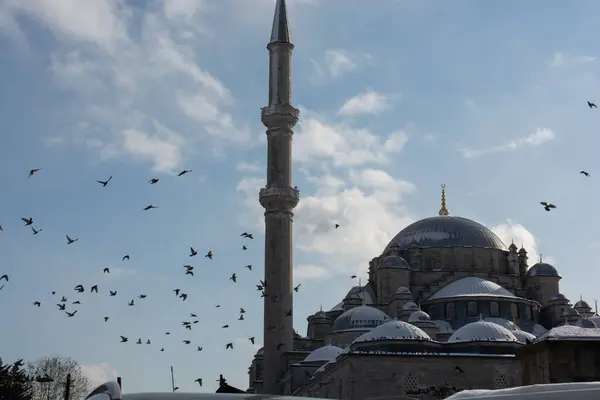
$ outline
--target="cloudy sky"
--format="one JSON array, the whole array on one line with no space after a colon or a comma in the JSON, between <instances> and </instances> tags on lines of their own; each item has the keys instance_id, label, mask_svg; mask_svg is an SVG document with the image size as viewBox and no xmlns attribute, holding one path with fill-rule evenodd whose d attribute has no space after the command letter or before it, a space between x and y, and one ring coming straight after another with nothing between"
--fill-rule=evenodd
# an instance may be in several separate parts
<instances>
[{"instance_id":1,"label":"cloudy sky","mask_svg":"<svg viewBox=\"0 0 600 400\"><path fill-rule=\"evenodd\" d=\"M75 357L96 382L121 375L128 391L169 390L171 364L181 391L214 390L220 372L234 385L247 388L247 368L262 339L261 299L254 286L261 277L263 256L262 215L256 192L264 185L266 150L259 109L267 102L267 50L274 0L5 0L0 3L0 183L0 272L11 276L1 293L3 358L9 360L58 354ZM585 101L600 101L600 61L596 57L600 4L591 0L568 4L560 1L451 2L382 0L376 3L360 0L289 0L294 50L294 103L302 112L294 139L294 182L302 190L295 223L295 282L303 285L295 300L295 327L305 334L307 314L335 305L352 284L350 274L366 275L369 259L379 255L391 238L411 221L436 214L440 206L440 184L447 184L450 213L474 219L493 229L507 243L525 244L534 263L540 253L562 273L562 292L574 301L582 294L590 303L597 294L599 241L596 211L600 190L597 182L600 111L588 108ZM99 284L100 294L76 295L73 286ZM77 316L69 318L55 306L63 294ZM152 345L119 344L119 335L152 340ZM191 332L180 327L194 312L200 321ZM33 217L38 236L22 225L21 217ZM190 295L185 304L171 292L177 287ZM547 214L538 203L551 201L559 208ZM195 265L195 277L183 276L183 264ZM142 293L149 296L128 308L127 302ZM239 237L242 231L256 232L254 241ZM237 321L240 306L248 310L245 321ZM191 245L201 253L194 259L187 256ZM80 240L67 246L65 233ZM235 342L235 351L224 351L226 342ZM106 188L95 181L114 177ZM202 256L210 249L215 255L212 262ZM235 284L227 278L235 271L240 278ZM176 177L181 169L192 169L192 174ZM201 390L193 380L200 376L205 384ZM43 169L28 180L31 168ZM151 177L161 178L155 186L147 183ZM160 208L142 212L149 203ZM109 297L107 290L118 290L118 296ZM584 168L592 178L578 174ZM247 340L256 335L256 347Z\"/></svg>"}]
</instances>

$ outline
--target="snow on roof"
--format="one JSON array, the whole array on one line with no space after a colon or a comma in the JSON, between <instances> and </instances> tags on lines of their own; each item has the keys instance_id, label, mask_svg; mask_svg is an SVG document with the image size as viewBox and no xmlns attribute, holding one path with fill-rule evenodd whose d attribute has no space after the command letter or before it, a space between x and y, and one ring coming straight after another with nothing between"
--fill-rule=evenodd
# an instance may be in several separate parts
<instances>
[{"instance_id":1,"label":"snow on roof","mask_svg":"<svg viewBox=\"0 0 600 400\"><path fill-rule=\"evenodd\" d=\"M463 326L454 332L448 340L448 343L466 342L475 341L491 341L514 342L518 341L516 337L507 329L497 324L485 321L481 319L480 320Z\"/></svg>"},{"instance_id":2,"label":"snow on roof","mask_svg":"<svg viewBox=\"0 0 600 400\"><path fill-rule=\"evenodd\" d=\"M429 341L432 339L423 330L413 325L403 321L398 320L394 320L385 323L356 338L353 343L363 342L375 340L425 340Z\"/></svg>"},{"instance_id":3,"label":"snow on roof","mask_svg":"<svg viewBox=\"0 0 600 400\"><path fill-rule=\"evenodd\" d=\"M533 327L532 332L531 332L534 336L538 337L548 332L548 329L547 329L543 326L539 324L535 324Z\"/></svg>"},{"instance_id":4,"label":"snow on roof","mask_svg":"<svg viewBox=\"0 0 600 400\"><path fill-rule=\"evenodd\" d=\"M321 361L329 361L333 359L343 352L343 349L331 345L327 345L314 350L302 361L310 362Z\"/></svg>"},{"instance_id":5,"label":"snow on roof","mask_svg":"<svg viewBox=\"0 0 600 400\"><path fill-rule=\"evenodd\" d=\"M531 343L536 340L536 336L530 333L520 330L516 331L511 331L512 334L516 337L519 342L524 343L524 344Z\"/></svg>"},{"instance_id":6,"label":"snow on roof","mask_svg":"<svg viewBox=\"0 0 600 400\"><path fill-rule=\"evenodd\" d=\"M446 400L475 399L490 398L506 398L513 397L521 400L532 399L541 399L543 394L544 400L561 400L565 398L575 397L579 400L590 400L600 398L600 382L585 382L583 383L570 383L548 384L525 386L495 390L468 390L457 393L447 398Z\"/></svg>"},{"instance_id":7,"label":"snow on roof","mask_svg":"<svg viewBox=\"0 0 600 400\"><path fill-rule=\"evenodd\" d=\"M503 318L495 317L487 317L489 318L484 318L484 321L494 323L499 325L509 330L510 331L517 331L521 329L514 323L513 322Z\"/></svg>"},{"instance_id":8,"label":"snow on roof","mask_svg":"<svg viewBox=\"0 0 600 400\"><path fill-rule=\"evenodd\" d=\"M515 298L516 296L512 293L499 285L493 282L477 277L472 276L456 280L445 286L428 298L430 300L445 298L450 298L460 296L491 296L510 297Z\"/></svg>"},{"instance_id":9,"label":"snow on roof","mask_svg":"<svg viewBox=\"0 0 600 400\"><path fill-rule=\"evenodd\" d=\"M585 328L573 325L561 325L563 326L556 327L545 333L537 338L536 342L547 340L572 340L595 341L600 340L600 328Z\"/></svg>"}]
</instances>

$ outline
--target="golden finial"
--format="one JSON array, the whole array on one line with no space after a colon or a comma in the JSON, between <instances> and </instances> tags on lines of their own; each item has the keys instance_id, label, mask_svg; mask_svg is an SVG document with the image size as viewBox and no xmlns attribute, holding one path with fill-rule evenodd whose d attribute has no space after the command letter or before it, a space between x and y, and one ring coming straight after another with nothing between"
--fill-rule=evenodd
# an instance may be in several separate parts
<instances>
[{"instance_id":1,"label":"golden finial","mask_svg":"<svg viewBox=\"0 0 600 400\"><path fill-rule=\"evenodd\" d=\"M447 216L449 215L449 211L446 204L446 191L445 193L446 184L442 184L441 186L442 190L441 201L441 209L440 209L438 214L441 216Z\"/></svg>"}]
</instances>

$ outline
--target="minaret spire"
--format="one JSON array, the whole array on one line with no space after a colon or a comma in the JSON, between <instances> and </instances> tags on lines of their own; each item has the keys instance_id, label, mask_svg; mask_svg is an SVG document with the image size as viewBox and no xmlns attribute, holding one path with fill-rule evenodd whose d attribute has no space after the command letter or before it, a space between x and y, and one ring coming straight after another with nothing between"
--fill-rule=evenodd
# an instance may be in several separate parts
<instances>
[{"instance_id":1,"label":"minaret spire","mask_svg":"<svg viewBox=\"0 0 600 400\"><path fill-rule=\"evenodd\" d=\"M287 11L286 4L285 0L277 0L274 17L272 29L270 42L274 43L278 42L291 44L291 38L288 18L287 17Z\"/></svg>"},{"instance_id":2,"label":"minaret spire","mask_svg":"<svg viewBox=\"0 0 600 400\"><path fill-rule=\"evenodd\" d=\"M446 191L445 193L446 184L442 184L441 186L442 190L441 201L441 209L440 209L438 214L441 216L448 216L449 214L449 210L447 209L446 200Z\"/></svg>"},{"instance_id":3,"label":"minaret spire","mask_svg":"<svg viewBox=\"0 0 600 400\"><path fill-rule=\"evenodd\" d=\"M270 59L269 70L269 99L268 106L262 109L262 121L267 129L267 168L266 187L260 190L259 200L265 211L265 257L264 340L263 394L282 395L284 391L280 380L288 368L283 354L293 351L293 341L294 335L292 311L293 305L293 263L292 240L293 210L299 202L299 192L292 184L292 144L293 128L299 119L299 111L292 106L291 69L291 59L293 47L291 42L285 0L277 0L270 42L267 47Z\"/></svg>"}]
</instances>

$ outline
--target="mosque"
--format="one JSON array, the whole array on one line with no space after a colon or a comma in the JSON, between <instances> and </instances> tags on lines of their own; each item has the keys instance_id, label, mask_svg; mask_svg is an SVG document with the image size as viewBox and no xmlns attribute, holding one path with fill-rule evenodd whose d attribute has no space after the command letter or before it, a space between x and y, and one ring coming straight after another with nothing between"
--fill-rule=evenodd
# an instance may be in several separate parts
<instances>
[{"instance_id":1,"label":"mosque","mask_svg":"<svg viewBox=\"0 0 600 400\"><path fill-rule=\"evenodd\" d=\"M269 142L267 187L260 192L260 200L266 210L265 279L269 284L265 298L265 320L264 347L256 353L249 369L249 392L351 400L374 399L439 399L465 389L493 389L541 383L600 381L600 316L583 299L573 304L559 291L560 274L555 267L541 260L530 267L526 250L512 243L508 247L488 228L470 219L450 215L443 184L439 215L417 221L402 229L390 242L380 255L369 262L367 283L350 288L344 299L328 311L320 310L309 317L306 337L295 333L284 311L292 306L291 273L292 269L291 234L292 210L300 199L297 189L291 187L291 135L299 114L291 105L291 42L284 0L278 0L269 48L271 59L270 104L262 110Z\"/></svg>"}]
</instances>

